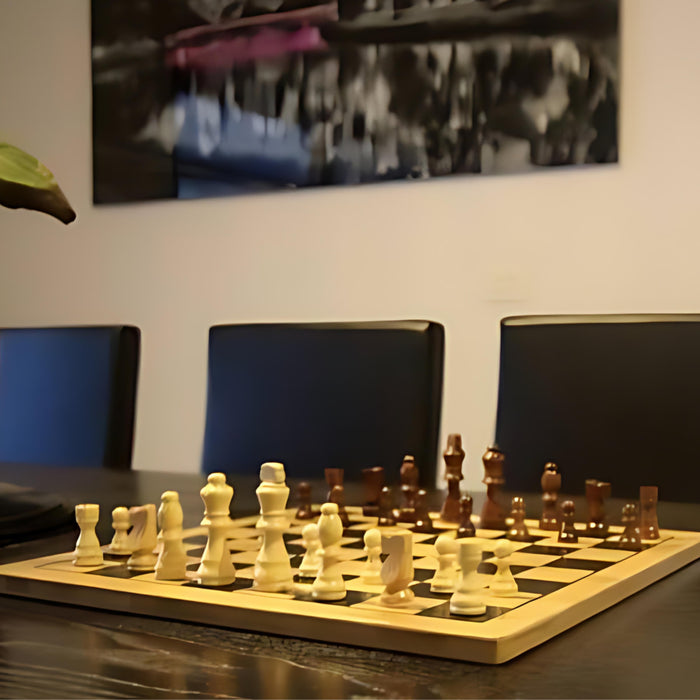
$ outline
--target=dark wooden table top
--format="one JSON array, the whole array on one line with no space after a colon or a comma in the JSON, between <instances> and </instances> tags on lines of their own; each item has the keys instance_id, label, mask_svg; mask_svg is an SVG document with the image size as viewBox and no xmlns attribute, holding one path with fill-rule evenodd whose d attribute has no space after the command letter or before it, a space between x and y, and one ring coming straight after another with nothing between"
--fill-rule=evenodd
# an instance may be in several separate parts
<instances>
[{"instance_id":1,"label":"dark wooden table top","mask_svg":"<svg viewBox=\"0 0 700 700\"><path fill-rule=\"evenodd\" d=\"M505 665L490 666L372 650L370 630L366 649L114 613L81 607L79 599L70 606L0 596L0 697L88 697L407 698L649 698L700 698L700 562L696 562ZM162 490L179 490L187 526L197 522L203 508L198 492L205 478L196 475L0 465L0 480L61 495L69 505L87 501L100 503L103 515L118 505L158 502ZM73 549L76 534L68 532L36 541L0 547L0 561L5 562ZM700 530L700 509L690 504L660 504L661 526ZM254 511L256 478L230 478L235 490L234 513ZM98 533L104 542L111 537L110 519L102 517ZM353 490L348 486L348 502L352 502Z\"/></svg>"}]
</instances>

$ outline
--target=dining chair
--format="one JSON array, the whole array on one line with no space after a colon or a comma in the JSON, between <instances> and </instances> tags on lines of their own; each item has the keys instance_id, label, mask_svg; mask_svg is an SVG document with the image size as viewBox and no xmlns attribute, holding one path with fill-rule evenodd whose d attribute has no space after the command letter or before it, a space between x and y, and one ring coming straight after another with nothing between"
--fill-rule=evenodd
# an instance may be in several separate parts
<instances>
[{"instance_id":1,"label":"dining chair","mask_svg":"<svg viewBox=\"0 0 700 700\"><path fill-rule=\"evenodd\" d=\"M381 466L398 481L398 473L404 454L414 455L422 486L435 486L443 377L444 327L431 321L409 321L216 325L210 329L209 340L207 412L202 465L204 472L221 471L237 474L257 474L263 461L284 462L288 477L323 478L325 467L344 468L346 479L358 479L363 468Z\"/></svg>"},{"instance_id":2,"label":"dining chair","mask_svg":"<svg viewBox=\"0 0 700 700\"><path fill-rule=\"evenodd\" d=\"M80 327L12 328L0 329L0 461L49 465L130 468L131 463L140 343L140 330L132 326L88 326Z\"/></svg>"},{"instance_id":3,"label":"dining chair","mask_svg":"<svg viewBox=\"0 0 700 700\"><path fill-rule=\"evenodd\" d=\"M638 499L640 485L658 485L660 500L697 501L700 491L700 393L700 314L634 314L620 315L516 316L501 320L500 374L498 396L496 440L504 454L506 487L509 491L538 492L545 462L556 462L562 477L561 493L583 494L587 478L612 483L612 496Z\"/></svg>"}]
</instances>

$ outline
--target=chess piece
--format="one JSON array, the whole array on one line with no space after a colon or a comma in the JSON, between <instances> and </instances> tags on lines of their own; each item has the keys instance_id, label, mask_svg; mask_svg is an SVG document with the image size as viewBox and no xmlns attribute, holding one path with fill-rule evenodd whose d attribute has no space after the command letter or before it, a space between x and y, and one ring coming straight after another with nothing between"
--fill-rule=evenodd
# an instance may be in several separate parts
<instances>
[{"instance_id":1,"label":"chess piece","mask_svg":"<svg viewBox=\"0 0 700 700\"><path fill-rule=\"evenodd\" d=\"M473 501L471 496L468 494L461 498L459 502L460 508L460 517L459 526L457 532L457 538L474 537L476 533L475 527L471 520L473 508Z\"/></svg>"},{"instance_id":2,"label":"chess piece","mask_svg":"<svg viewBox=\"0 0 700 700\"><path fill-rule=\"evenodd\" d=\"M430 591L436 593L450 593L454 592L458 574L458 570L456 562L458 545L456 540L446 535L440 535L437 539L435 543L438 565L434 576L430 586Z\"/></svg>"},{"instance_id":3,"label":"chess piece","mask_svg":"<svg viewBox=\"0 0 700 700\"><path fill-rule=\"evenodd\" d=\"M255 492L260 506L260 517L256 524L256 528L262 531L262 545L255 562L254 571L254 586L257 590L276 592L284 592L293 590L294 586L292 570L283 535L289 525L285 510L290 490L286 485L284 466L280 463L269 462L262 465L260 471L261 482Z\"/></svg>"},{"instance_id":4,"label":"chess piece","mask_svg":"<svg viewBox=\"0 0 700 700\"><path fill-rule=\"evenodd\" d=\"M506 536L508 540L522 542L530 542L530 536L525 520L526 511L523 498L519 497L512 497L511 517L513 518L513 523Z\"/></svg>"},{"instance_id":5,"label":"chess piece","mask_svg":"<svg viewBox=\"0 0 700 700\"><path fill-rule=\"evenodd\" d=\"M363 506L363 515L370 517L378 517L379 513L379 502L382 488L384 485L384 467L376 466L362 470L362 479L365 503Z\"/></svg>"},{"instance_id":6,"label":"chess piece","mask_svg":"<svg viewBox=\"0 0 700 700\"><path fill-rule=\"evenodd\" d=\"M419 489L416 495L415 502L415 524L413 528L413 532L420 533L433 533L434 530L427 503L427 491L423 489Z\"/></svg>"},{"instance_id":7,"label":"chess piece","mask_svg":"<svg viewBox=\"0 0 700 700\"><path fill-rule=\"evenodd\" d=\"M574 525L575 513L575 503L571 500L565 500L561 505L561 517L560 530L558 538L558 542L563 543L578 543L578 536Z\"/></svg>"},{"instance_id":8,"label":"chess piece","mask_svg":"<svg viewBox=\"0 0 700 700\"><path fill-rule=\"evenodd\" d=\"M117 555L130 555L132 552L128 539L128 531L131 526L129 511L126 507L120 506L112 510L112 526L114 529L114 535L109 547L109 553Z\"/></svg>"},{"instance_id":9,"label":"chess piece","mask_svg":"<svg viewBox=\"0 0 700 700\"><path fill-rule=\"evenodd\" d=\"M493 595L501 597L506 597L515 595L518 591L518 587L516 582L510 569L510 556L514 550L514 546L510 540L506 539L502 539L497 542L494 548L494 554L497 559L496 565L497 570L492 579L489 588Z\"/></svg>"},{"instance_id":10,"label":"chess piece","mask_svg":"<svg viewBox=\"0 0 700 700\"><path fill-rule=\"evenodd\" d=\"M195 575L200 584L207 586L222 586L232 584L235 580L236 574L227 543L228 530L231 528L230 503L233 497L233 488L226 483L226 476L222 473L212 473L207 478L207 483L200 491L200 495L205 506L205 512L201 524L207 527L207 542L198 568Z\"/></svg>"},{"instance_id":11,"label":"chess piece","mask_svg":"<svg viewBox=\"0 0 700 700\"><path fill-rule=\"evenodd\" d=\"M297 487L298 508L295 517L298 520L308 520L313 518L311 495L311 485L307 482L300 482Z\"/></svg>"},{"instance_id":12,"label":"chess piece","mask_svg":"<svg viewBox=\"0 0 700 700\"><path fill-rule=\"evenodd\" d=\"M539 525L541 530L559 530L557 507L558 493L561 487L561 476L558 472L558 468L556 464L551 461L545 464L543 473L541 479L543 510Z\"/></svg>"},{"instance_id":13,"label":"chess piece","mask_svg":"<svg viewBox=\"0 0 700 700\"><path fill-rule=\"evenodd\" d=\"M186 578L186 572L187 556L183 541L183 513L178 493L174 491L165 491L161 497L161 503L157 515L158 523L161 531L158 535L158 541L162 547L155 566L155 580L180 580Z\"/></svg>"},{"instance_id":14,"label":"chess piece","mask_svg":"<svg viewBox=\"0 0 700 700\"><path fill-rule=\"evenodd\" d=\"M393 512L393 501L390 488L385 486L381 491L379 504L378 527L394 526L396 523Z\"/></svg>"},{"instance_id":15,"label":"chess piece","mask_svg":"<svg viewBox=\"0 0 700 700\"><path fill-rule=\"evenodd\" d=\"M485 470L485 475L482 481L487 487L487 496L482 509L480 526L485 529L506 530L506 519L505 512L500 503L500 491L505 481L503 476L504 454L495 446L487 449L482 459Z\"/></svg>"},{"instance_id":16,"label":"chess piece","mask_svg":"<svg viewBox=\"0 0 700 700\"><path fill-rule=\"evenodd\" d=\"M322 561L320 570L312 586L312 598L320 600L340 600L346 597L345 583L339 568L339 543L342 536L343 527L338 512L338 505L334 503L326 503L321 506L321 515L318 525L319 535L322 547L320 553Z\"/></svg>"},{"instance_id":17,"label":"chess piece","mask_svg":"<svg viewBox=\"0 0 700 700\"><path fill-rule=\"evenodd\" d=\"M132 528L129 534L129 545L133 551L127 562L128 570L147 572L154 571L157 560L157 556L154 552L157 542L156 509L154 503L132 507L129 511Z\"/></svg>"},{"instance_id":18,"label":"chess piece","mask_svg":"<svg viewBox=\"0 0 700 700\"><path fill-rule=\"evenodd\" d=\"M659 539L660 535L659 533L657 513L658 493L658 487L654 486L640 486L641 522L640 529L642 539L651 540Z\"/></svg>"},{"instance_id":19,"label":"chess piece","mask_svg":"<svg viewBox=\"0 0 700 700\"><path fill-rule=\"evenodd\" d=\"M381 532L377 529L373 528L366 531L364 535L364 550L367 554L367 560L360 578L364 584L378 585L382 584L381 571L382 564L381 557L382 546L381 545Z\"/></svg>"},{"instance_id":20,"label":"chess piece","mask_svg":"<svg viewBox=\"0 0 700 700\"><path fill-rule=\"evenodd\" d=\"M440 519L445 522L458 523L459 519L460 482L463 478L462 469L462 464L465 458L465 453L462 447L462 439L460 434L448 434L447 446L443 454L443 456L446 466L445 479L447 483L447 494L440 515Z\"/></svg>"},{"instance_id":21,"label":"chess piece","mask_svg":"<svg viewBox=\"0 0 700 700\"><path fill-rule=\"evenodd\" d=\"M303 543L306 551L299 567L299 576L302 578L315 578L320 571L322 559L320 554L321 548L321 544L318 527L317 523L308 523L302 530Z\"/></svg>"},{"instance_id":22,"label":"chess piece","mask_svg":"<svg viewBox=\"0 0 700 700\"><path fill-rule=\"evenodd\" d=\"M342 486L344 478L344 469L340 468L326 468L324 471L326 481L329 490L327 495L326 502L331 502L331 494L334 486Z\"/></svg>"},{"instance_id":23,"label":"chess piece","mask_svg":"<svg viewBox=\"0 0 700 700\"><path fill-rule=\"evenodd\" d=\"M450 599L449 609L451 614L469 616L477 616L485 614L486 608L484 602L483 587L476 569L481 562L482 542L475 538L458 541L458 559L461 569L460 575L454 592Z\"/></svg>"},{"instance_id":24,"label":"chess piece","mask_svg":"<svg viewBox=\"0 0 700 700\"><path fill-rule=\"evenodd\" d=\"M606 522L605 515L604 499L609 498L611 491L611 487L610 483L599 481L595 479L589 479L585 482L588 511L588 520L586 534L592 537L605 538L608 536L608 526Z\"/></svg>"},{"instance_id":25,"label":"chess piece","mask_svg":"<svg viewBox=\"0 0 700 700\"><path fill-rule=\"evenodd\" d=\"M348 528L350 525L349 517L346 510L344 502L345 501L344 492L344 487L341 485L334 485L331 489L329 496L329 502L337 504L338 508L338 514L341 520L343 528Z\"/></svg>"},{"instance_id":26,"label":"chess piece","mask_svg":"<svg viewBox=\"0 0 700 700\"><path fill-rule=\"evenodd\" d=\"M415 462L414 457L410 455L405 455L400 471L402 502L401 506L399 510L397 520L401 522L415 522L415 500L417 495L419 475Z\"/></svg>"},{"instance_id":27,"label":"chess piece","mask_svg":"<svg viewBox=\"0 0 700 700\"><path fill-rule=\"evenodd\" d=\"M385 588L380 598L382 605L403 606L414 598L414 592L408 587L413 579L413 558L412 549L413 541L411 532L404 530L400 530L382 536L382 552L388 555L381 568L380 575Z\"/></svg>"},{"instance_id":28,"label":"chess piece","mask_svg":"<svg viewBox=\"0 0 700 700\"><path fill-rule=\"evenodd\" d=\"M95 529L99 519L99 504L80 504L75 507L76 521L80 528L80 533L78 537L73 555L73 565L78 566L96 566L102 564L104 558L98 538L96 534Z\"/></svg>"},{"instance_id":29,"label":"chess piece","mask_svg":"<svg viewBox=\"0 0 700 700\"><path fill-rule=\"evenodd\" d=\"M639 513L638 508L636 503L629 503L622 507L622 523L626 528L620 537L619 546L622 549L632 551L641 551L644 547L640 530Z\"/></svg>"}]
</instances>

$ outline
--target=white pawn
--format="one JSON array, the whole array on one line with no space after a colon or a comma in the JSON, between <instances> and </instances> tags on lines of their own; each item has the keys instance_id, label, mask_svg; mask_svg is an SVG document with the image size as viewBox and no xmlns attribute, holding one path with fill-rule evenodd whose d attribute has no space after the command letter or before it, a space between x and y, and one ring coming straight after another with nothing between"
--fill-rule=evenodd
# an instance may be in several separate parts
<instances>
[{"instance_id":1,"label":"white pawn","mask_svg":"<svg viewBox=\"0 0 700 700\"><path fill-rule=\"evenodd\" d=\"M283 535L290 523L285 510L290 489L286 486L284 466L280 463L269 462L262 465L260 472L261 483L255 491L260 505L260 517L255 527L262 531L262 545L255 562L254 573L255 588L264 591L279 592L292 591L294 587L293 574Z\"/></svg>"},{"instance_id":2,"label":"white pawn","mask_svg":"<svg viewBox=\"0 0 700 700\"><path fill-rule=\"evenodd\" d=\"M456 555L458 547L457 540L445 535L440 535L437 539L435 545L438 556L438 567L430 587L431 592L440 593L450 593L454 591L458 576L458 569L456 563Z\"/></svg>"},{"instance_id":3,"label":"white pawn","mask_svg":"<svg viewBox=\"0 0 700 700\"><path fill-rule=\"evenodd\" d=\"M483 594L483 588L477 572L477 568L481 562L482 543L470 538L458 541L458 558L461 569L461 574L455 591L451 597L449 609L452 614L470 616L483 615L486 611Z\"/></svg>"},{"instance_id":4,"label":"white pawn","mask_svg":"<svg viewBox=\"0 0 700 700\"><path fill-rule=\"evenodd\" d=\"M414 598L414 592L408 587L413 579L413 537L411 532L404 530L399 530L393 534L382 534L382 552L388 555L381 568L381 578L385 588L380 599L383 604L397 606L406 604Z\"/></svg>"},{"instance_id":5,"label":"white pawn","mask_svg":"<svg viewBox=\"0 0 700 700\"><path fill-rule=\"evenodd\" d=\"M227 536L231 525L230 510L230 505L234 492L233 488L226 483L226 476L222 473L212 473L207 478L207 483L199 492L205 506L205 512L201 524L207 527L208 534L207 543L195 576L202 585L213 586L229 585L235 581L236 571L231 559L231 555L227 542Z\"/></svg>"},{"instance_id":6,"label":"white pawn","mask_svg":"<svg viewBox=\"0 0 700 700\"><path fill-rule=\"evenodd\" d=\"M364 569L361 575L361 581L366 584L375 585L379 585L383 583L381 576L382 561L381 560L381 533L379 529L373 528L366 531L364 535L364 541L365 545L364 550L368 555Z\"/></svg>"},{"instance_id":7,"label":"white pawn","mask_svg":"<svg viewBox=\"0 0 700 700\"><path fill-rule=\"evenodd\" d=\"M158 521L161 531L157 537L162 546L155 568L155 580L181 580L186 578L186 569L187 557L183 542L183 514L178 493L174 491L165 491L161 497L161 503L158 513Z\"/></svg>"},{"instance_id":8,"label":"white pawn","mask_svg":"<svg viewBox=\"0 0 700 700\"><path fill-rule=\"evenodd\" d=\"M112 540L109 546L109 552L113 554L122 555L130 555L133 551L129 544L128 531L131 525L129 510L125 507L118 507L112 510L112 526L115 532Z\"/></svg>"},{"instance_id":9,"label":"white pawn","mask_svg":"<svg viewBox=\"0 0 700 700\"><path fill-rule=\"evenodd\" d=\"M129 511L132 527L129 537L129 545L133 551L127 562L127 566L129 570L148 572L154 570L157 560L157 556L154 552L157 542L156 510L154 503L130 508Z\"/></svg>"},{"instance_id":10,"label":"white pawn","mask_svg":"<svg viewBox=\"0 0 700 700\"><path fill-rule=\"evenodd\" d=\"M320 555L321 547L318 525L314 523L308 523L302 530L302 537L306 551L299 568L299 576L303 578L315 578L318 574L321 567L322 559Z\"/></svg>"},{"instance_id":11,"label":"white pawn","mask_svg":"<svg viewBox=\"0 0 700 700\"><path fill-rule=\"evenodd\" d=\"M75 507L76 520L80 528L80 533L76 543L73 562L74 566L89 566L98 565L103 563L103 554L95 530L99 517L99 504L80 504Z\"/></svg>"},{"instance_id":12,"label":"white pawn","mask_svg":"<svg viewBox=\"0 0 700 700\"><path fill-rule=\"evenodd\" d=\"M515 595L518 591L518 587L510 569L510 563L509 558L514 550L514 546L512 542L506 539L499 540L494 548L494 553L497 558L497 570L492 579L489 588L494 595L504 597Z\"/></svg>"},{"instance_id":13,"label":"white pawn","mask_svg":"<svg viewBox=\"0 0 700 700\"><path fill-rule=\"evenodd\" d=\"M334 503L324 503L321 507L321 516L318 523L319 535L322 547L320 554L322 559L321 568L312 586L312 597L319 600L340 600L346 597L345 582L339 569L339 543L342 536L343 526L338 511L338 505Z\"/></svg>"}]
</instances>

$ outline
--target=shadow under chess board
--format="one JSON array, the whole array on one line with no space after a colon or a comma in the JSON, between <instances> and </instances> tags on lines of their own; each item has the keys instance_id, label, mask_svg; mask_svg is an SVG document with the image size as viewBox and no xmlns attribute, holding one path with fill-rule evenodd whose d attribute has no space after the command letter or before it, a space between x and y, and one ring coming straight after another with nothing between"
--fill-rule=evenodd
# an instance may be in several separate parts
<instances>
[{"instance_id":1,"label":"shadow under chess board","mask_svg":"<svg viewBox=\"0 0 700 700\"><path fill-rule=\"evenodd\" d=\"M527 521L532 541L515 543L509 562L519 590L513 597L499 597L485 592L486 613L473 618L450 614L448 594L430 593L430 583L438 566L434 545L439 533L455 535L455 526L436 523L436 533L413 534L414 581L411 587L416 596L403 607L390 607L381 603L382 585L365 584L360 578L365 558L363 534L377 519L361 516L361 509L348 508L351 521L343 533L340 568L348 590L344 600L328 602L310 600L310 582L299 582L294 593L273 593L254 590L253 567L260 545L255 516L235 520L227 542L236 571L236 582L222 587L203 587L196 582L195 573L206 542L206 529L199 527L184 531L188 558L186 581L157 581L153 573L133 572L126 567L126 558L107 554L102 566L74 567L70 552L0 566L0 591L5 594L247 630L486 663L502 663L603 610L700 557L700 533L661 530L661 539L647 543L643 551L633 552L618 549L619 527L606 540L581 536L578 543L559 543L555 532L538 530L536 521ZM486 586L496 570L494 547L504 532L477 529L477 536L483 540L484 549L478 574ZM300 531L308 521L295 521L290 509L291 526L283 537L296 574L304 552Z\"/></svg>"}]
</instances>

